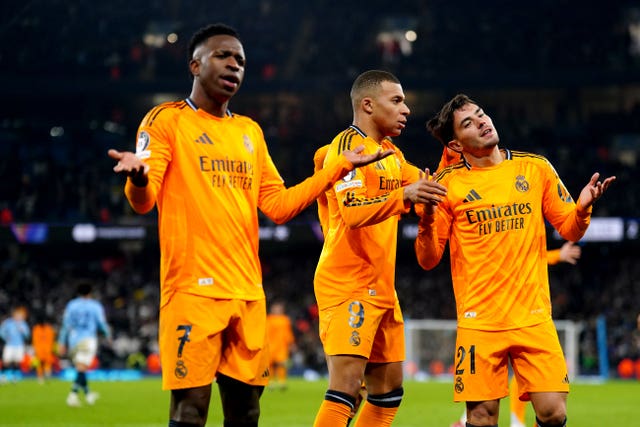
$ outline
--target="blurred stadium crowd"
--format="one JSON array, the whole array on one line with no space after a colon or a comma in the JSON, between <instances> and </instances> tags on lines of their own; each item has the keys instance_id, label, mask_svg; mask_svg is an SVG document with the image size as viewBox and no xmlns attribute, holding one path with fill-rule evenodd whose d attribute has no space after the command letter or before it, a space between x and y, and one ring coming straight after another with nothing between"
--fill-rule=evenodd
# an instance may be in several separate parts
<instances>
[{"instance_id":1,"label":"blurred stadium crowd","mask_svg":"<svg viewBox=\"0 0 640 427\"><path fill-rule=\"evenodd\" d=\"M597 2L544 0L527 7L514 2L426 1L369 1L364 12L347 3L324 0L307 1L240 0L222 10L213 3L173 0L92 2L55 0L5 5L0 27L0 85L3 95L0 120L0 222L4 228L19 223L73 224L77 223L154 225L155 215L133 215L122 194L122 180L113 174L107 148L133 149L137 124L152 104L186 97L190 86L185 54L189 35L200 26L221 20L239 29L248 59L245 83L230 107L261 122L273 157L288 185L296 183L312 172L312 153L350 123L349 88L354 77L367 68L385 68L400 77L412 112L407 129L397 141L411 161L421 167L436 167L441 148L426 133L424 123L450 95L463 91L480 102L496 124L504 147L547 155L575 197L594 171L619 178L606 196L595 206L594 217L639 218L638 157L640 150L640 7L634 2L617 1L601 8ZM114 331L114 346L102 352L102 365L118 367L139 363L130 355L154 353L157 329L158 297L158 255L155 240L80 244L72 242L29 245L7 239L0 247L0 317L17 304L25 304L31 313L45 314L56 324L78 276L95 280ZM616 242L585 243L579 265L550 267L555 317L593 324L599 314L607 316L611 367L624 358L640 358L640 349L632 337L640 307L640 269L637 231ZM263 245L264 283L269 298L285 298L295 325L299 352L295 360L300 366L325 369L318 338L312 282L320 241L287 244L268 242ZM398 246L397 289L407 317L454 319L455 313L447 261L428 274L418 269L409 239ZM595 371L598 357L592 326L581 337L581 372ZM293 222L312 227L316 220L313 206ZM561 245L550 238L550 246Z\"/></svg>"}]
</instances>

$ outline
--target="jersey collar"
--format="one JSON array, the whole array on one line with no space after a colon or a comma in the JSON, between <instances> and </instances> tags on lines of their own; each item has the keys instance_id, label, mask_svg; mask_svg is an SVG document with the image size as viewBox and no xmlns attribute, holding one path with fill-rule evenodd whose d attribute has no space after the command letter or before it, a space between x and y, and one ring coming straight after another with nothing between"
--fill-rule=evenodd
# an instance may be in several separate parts
<instances>
[{"instance_id":1,"label":"jersey collar","mask_svg":"<svg viewBox=\"0 0 640 427\"><path fill-rule=\"evenodd\" d=\"M505 160L512 160L512 153L510 149L506 148L500 150L504 150L505 154ZM471 164L467 161L463 154L461 154L461 158L464 165L468 170L472 169L472 168Z\"/></svg>"},{"instance_id":2,"label":"jersey collar","mask_svg":"<svg viewBox=\"0 0 640 427\"><path fill-rule=\"evenodd\" d=\"M192 101L189 97L185 99L185 101L190 107L193 111L197 111L198 109L198 107L193 100ZM230 117L233 117L233 113L228 109L226 110L226 115Z\"/></svg>"},{"instance_id":3,"label":"jersey collar","mask_svg":"<svg viewBox=\"0 0 640 427\"><path fill-rule=\"evenodd\" d=\"M349 128L356 131L361 137L366 138L367 136L358 126L354 125L350 125Z\"/></svg>"}]
</instances>

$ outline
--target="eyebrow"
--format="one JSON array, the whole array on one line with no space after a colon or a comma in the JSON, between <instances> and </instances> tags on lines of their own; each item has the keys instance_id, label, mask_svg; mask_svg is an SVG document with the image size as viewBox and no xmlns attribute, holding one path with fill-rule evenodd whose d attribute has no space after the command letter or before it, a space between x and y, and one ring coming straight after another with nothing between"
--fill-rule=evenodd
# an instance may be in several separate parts
<instances>
[{"instance_id":1,"label":"eyebrow","mask_svg":"<svg viewBox=\"0 0 640 427\"><path fill-rule=\"evenodd\" d=\"M476 110L471 114L470 115L465 117L460 123L460 126L463 126L466 122L471 120L471 115L474 115L479 113L482 109L479 105Z\"/></svg>"},{"instance_id":2,"label":"eyebrow","mask_svg":"<svg viewBox=\"0 0 640 427\"><path fill-rule=\"evenodd\" d=\"M212 55L219 54L223 54L235 57L236 59L241 58L239 59L245 60L245 58L243 54L238 51L233 49L223 48L219 48L211 51Z\"/></svg>"}]
</instances>

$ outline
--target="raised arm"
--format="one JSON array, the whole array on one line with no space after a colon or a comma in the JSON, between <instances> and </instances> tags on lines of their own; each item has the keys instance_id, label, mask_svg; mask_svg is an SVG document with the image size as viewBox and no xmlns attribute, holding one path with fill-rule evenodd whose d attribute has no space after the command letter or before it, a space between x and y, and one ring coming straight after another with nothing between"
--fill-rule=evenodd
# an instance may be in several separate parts
<instances>
[{"instance_id":1,"label":"raised arm","mask_svg":"<svg viewBox=\"0 0 640 427\"><path fill-rule=\"evenodd\" d=\"M267 167L260 194L259 207L270 219L279 224L289 221L312 203L332 185L354 169L380 160L394 153L394 150L381 150L368 154L362 154L364 150L364 145L360 145L352 150L345 150L331 162L297 185L287 188L283 184L275 166L269 156Z\"/></svg>"},{"instance_id":2,"label":"raised arm","mask_svg":"<svg viewBox=\"0 0 640 427\"><path fill-rule=\"evenodd\" d=\"M589 209L604 193L617 178L614 176L609 177L599 182L600 174L596 171L592 176L588 184L581 191L578 201L578 205L584 210Z\"/></svg>"},{"instance_id":3,"label":"raised arm","mask_svg":"<svg viewBox=\"0 0 640 427\"><path fill-rule=\"evenodd\" d=\"M138 187L143 187L147 185L148 179L149 166L145 163L132 152L126 151L122 152L114 149L108 149L108 156L117 161L117 163L113 168L114 172L129 177L134 185Z\"/></svg>"},{"instance_id":4,"label":"raised arm","mask_svg":"<svg viewBox=\"0 0 640 427\"><path fill-rule=\"evenodd\" d=\"M387 149L385 150L379 149L375 152L370 154L362 154L365 148L364 145L361 145L352 150L343 150L342 155L350 161L354 168L364 166L382 159L394 153L395 151L391 149Z\"/></svg>"}]
</instances>

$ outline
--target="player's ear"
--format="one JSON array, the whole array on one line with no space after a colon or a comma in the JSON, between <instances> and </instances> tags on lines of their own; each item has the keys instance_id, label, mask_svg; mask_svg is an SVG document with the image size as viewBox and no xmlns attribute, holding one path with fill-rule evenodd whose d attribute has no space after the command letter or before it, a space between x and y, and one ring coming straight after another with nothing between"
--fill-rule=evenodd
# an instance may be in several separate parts
<instances>
[{"instance_id":1,"label":"player's ear","mask_svg":"<svg viewBox=\"0 0 640 427\"><path fill-rule=\"evenodd\" d=\"M361 102L361 106L362 110L369 114L371 114L373 110L373 102L372 98L368 97L364 97Z\"/></svg>"},{"instance_id":2,"label":"player's ear","mask_svg":"<svg viewBox=\"0 0 640 427\"><path fill-rule=\"evenodd\" d=\"M462 151L462 147L460 143L457 139L452 139L454 140L449 141L446 146L450 149L458 153L461 153Z\"/></svg>"},{"instance_id":3,"label":"player's ear","mask_svg":"<svg viewBox=\"0 0 640 427\"><path fill-rule=\"evenodd\" d=\"M194 77L199 75L199 71L200 63L198 59L197 59L194 58L189 61L189 68L192 75Z\"/></svg>"}]
</instances>

